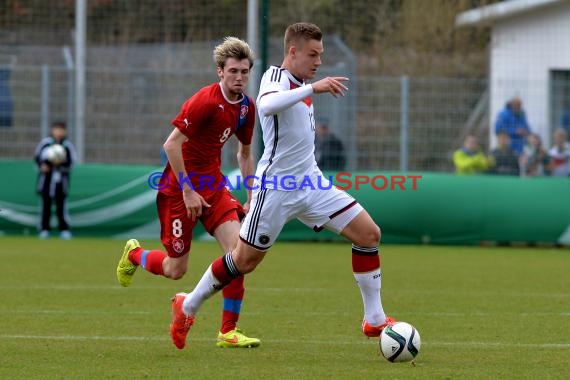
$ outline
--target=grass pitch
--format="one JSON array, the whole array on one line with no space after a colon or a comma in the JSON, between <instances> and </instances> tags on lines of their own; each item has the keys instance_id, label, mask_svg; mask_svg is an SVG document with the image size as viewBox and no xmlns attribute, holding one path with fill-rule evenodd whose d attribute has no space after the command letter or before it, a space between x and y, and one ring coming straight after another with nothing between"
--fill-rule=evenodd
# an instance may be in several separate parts
<instances>
[{"instance_id":1,"label":"grass pitch","mask_svg":"<svg viewBox=\"0 0 570 380\"><path fill-rule=\"evenodd\" d=\"M263 343L258 349L220 349L214 345L220 320L221 300L219 294L206 303L188 337L185 350L175 349L169 340L170 298L177 291L190 290L206 267L220 252L215 243L194 243L188 275L181 281L169 280L138 270L131 288L121 288L116 281L115 270L124 242L111 240L79 239L68 241L2 237L0 243L0 379L296 379L538 379L568 378L567 367L570 362L570 250L559 249L410 246L383 246L382 251L383 283L383 304L388 314L415 325L421 334L422 346L414 366L409 363L390 364L379 355L378 340L364 338L359 330L362 314L360 295L351 273L350 244L295 244L278 242L258 269L245 280L247 288L240 325L249 335L259 337ZM146 248L160 248L158 241L143 241Z\"/></svg>"}]
</instances>

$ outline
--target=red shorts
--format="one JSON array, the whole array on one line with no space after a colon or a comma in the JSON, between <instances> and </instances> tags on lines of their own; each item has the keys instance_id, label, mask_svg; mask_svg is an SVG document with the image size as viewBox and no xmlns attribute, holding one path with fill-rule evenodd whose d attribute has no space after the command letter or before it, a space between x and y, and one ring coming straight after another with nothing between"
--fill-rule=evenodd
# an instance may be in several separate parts
<instances>
[{"instance_id":1,"label":"red shorts","mask_svg":"<svg viewBox=\"0 0 570 380\"><path fill-rule=\"evenodd\" d=\"M161 227L161 241L167 252L168 256L173 257L180 257L186 254L190 251L193 230L199 219L209 234L213 235L216 229L222 224L228 221L240 221L245 214L241 203L225 188L218 190L199 191L199 193L211 207L207 208L202 208L202 216L193 222L187 215L187 211L182 196L182 192L177 192L176 195L167 195L160 191L157 193L157 206Z\"/></svg>"}]
</instances>

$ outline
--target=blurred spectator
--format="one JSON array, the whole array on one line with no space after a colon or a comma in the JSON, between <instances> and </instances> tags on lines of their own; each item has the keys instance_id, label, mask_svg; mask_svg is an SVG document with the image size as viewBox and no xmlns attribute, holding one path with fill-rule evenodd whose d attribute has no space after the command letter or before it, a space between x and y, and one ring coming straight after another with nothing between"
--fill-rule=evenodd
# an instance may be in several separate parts
<instances>
[{"instance_id":1,"label":"blurred spectator","mask_svg":"<svg viewBox=\"0 0 570 380\"><path fill-rule=\"evenodd\" d=\"M67 138L66 122L58 121L52 124L49 136L42 139L36 147L34 159L38 168L37 191L41 198L41 206L40 229L39 237L46 240L50 235L51 228L50 223L52 211L52 203L55 202L60 238L67 240L72 237L70 230L69 217L67 210L67 198L70 186L70 175L72 167L76 160L76 152L74 146ZM50 157L49 150L57 144L63 151L61 157Z\"/></svg>"},{"instance_id":2,"label":"blurred spectator","mask_svg":"<svg viewBox=\"0 0 570 380\"><path fill-rule=\"evenodd\" d=\"M528 124L524 110L522 108L522 103L519 97L515 97L508 102L503 110L498 115L495 126L495 133L497 134L504 132L508 134L511 140L510 146L516 155L521 156L526 136L530 133L530 128Z\"/></svg>"},{"instance_id":3,"label":"blurred spectator","mask_svg":"<svg viewBox=\"0 0 570 380\"><path fill-rule=\"evenodd\" d=\"M520 157L521 176L541 176L549 173L550 157L547 151L543 146L541 137L538 134L532 133L527 136L527 141L523 149L523 153Z\"/></svg>"},{"instance_id":4,"label":"blurred spectator","mask_svg":"<svg viewBox=\"0 0 570 380\"><path fill-rule=\"evenodd\" d=\"M520 173L519 164L519 160L517 156L511 148L511 140L509 135L505 132L500 132L497 136L497 147L491 151L491 156L493 159L493 166L489 173L500 175L511 175L518 176Z\"/></svg>"},{"instance_id":5,"label":"blurred spectator","mask_svg":"<svg viewBox=\"0 0 570 380\"><path fill-rule=\"evenodd\" d=\"M326 122L318 122L316 126L315 153L315 158L320 169L325 170L344 170L345 166L345 161L344 148L342 143L330 130Z\"/></svg>"},{"instance_id":6,"label":"blurred spectator","mask_svg":"<svg viewBox=\"0 0 570 380\"><path fill-rule=\"evenodd\" d=\"M485 172L492 164L492 160L484 154L478 145L477 138L473 135L467 135L464 140L463 147L455 151L453 155L453 160L456 170L456 174L465 175L475 174Z\"/></svg>"},{"instance_id":7,"label":"blurred spectator","mask_svg":"<svg viewBox=\"0 0 570 380\"><path fill-rule=\"evenodd\" d=\"M566 131L568 140L570 141L570 110L567 110L563 112L561 119L561 127Z\"/></svg>"},{"instance_id":8,"label":"blurred spectator","mask_svg":"<svg viewBox=\"0 0 570 380\"><path fill-rule=\"evenodd\" d=\"M551 158L552 176L570 176L570 144L567 140L567 134L565 130L559 127L554 133L554 146L550 149L549 153Z\"/></svg>"},{"instance_id":9,"label":"blurred spectator","mask_svg":"<svg viewBox=\"0 0 570 380\"><path fill-rule=\"evenodd\" d=\"M0 127L11 127L13 122L14 101L13 100L10 85L10 79L13 67L15 66L16 60L16 56L11 56L9 64L0 66Z\"/></svg>"}]
</instances>

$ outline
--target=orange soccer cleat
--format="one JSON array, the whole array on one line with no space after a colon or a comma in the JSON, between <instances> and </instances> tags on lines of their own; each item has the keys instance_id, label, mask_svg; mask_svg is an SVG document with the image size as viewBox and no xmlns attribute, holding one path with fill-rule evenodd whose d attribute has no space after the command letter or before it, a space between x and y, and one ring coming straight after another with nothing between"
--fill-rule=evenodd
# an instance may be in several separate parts
<instances>
[{"instance_id":1,"label":"orange soccer cleat","mask_svg":"<svg viewBox=\"0 0 570 380\"><path fill-rule=\"evenodd\" d=\"M362 332L368 337L379 337L383 329L388 326L392 325L397 321L393 318L387 316L385 321L382 325L374 326L370 324L364 319L361 326L362 328Z\"/></svg>"},{"instance_id":2,"label":"orange soccer cleat","mask_svg":"<svg viewBox=\"0 0 570 380\"><path fill-rule=\"evenodd\" d=\"M186 296L186 293L177 293L172 299L172 321L170 325L170 335L174 344L178 349L182 349L185 347L186 337L195 320L194 315L186 315L181 307Z\"/></svg>"}]
</instances>

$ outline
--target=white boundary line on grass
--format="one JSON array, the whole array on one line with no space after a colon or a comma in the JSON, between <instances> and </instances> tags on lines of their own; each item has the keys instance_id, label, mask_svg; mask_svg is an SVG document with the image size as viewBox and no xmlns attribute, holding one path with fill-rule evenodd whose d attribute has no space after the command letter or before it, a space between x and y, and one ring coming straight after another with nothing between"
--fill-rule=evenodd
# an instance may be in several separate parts
<instances>
[{"instance_id":1,"label":"white boundary line on grass","mask_svg":"<svg viewBox=\"0 0 570 380\"><path fill-rule=\"evenodd\" d=\"M142 315L163 314L162 310L76 310L72 311L66 310L49 309L27 310L11 310L0 310L0 315L17 315L21 314L34 315L87 315L85 314L94 315ZM528 317L534 318L538 316L545 317L570 317L570 311L566 312L474 312L470 313L462 312L419 312L415 311L399 310L400 314L420 316L457 317L461 318L468 317L485 317L501 315L505 316ZM316 311L314 312L304 312L303 315L329 316L334 315L349 316L353 314L349 312L330 312ZM247 311L241 313L244 315L278 314L287 314L280 310L267 310L258 312ZM208 311L201 314L208 315Z\"/></svg>"},{"instance_id":2,"label":"white boundary line on grass","mask_svg":"<svg viewBox=\"0 0 570 380\"><path fill-rule=\"evenodd\" d=\"M0 285L0 290L53 290L74 291L79 290L83 291L90 290L102 290L123 291L123 287L114 284L110 285L103 284L99 285L87 284L48 284L4 285ZM453 295L462 294L463 296L476 295L483 296L488 295L504 297L526 297L555 298L570 298L570 293L566 292L557 293L547 292L542 293L534 292L507 292L500 294L493 292L478 292L464 291L458 292L454 290L444 291L436 291L402 290L403 293L420 294L434 294L432 293ZM301 293L318 293L323 292L330 293L338 289L320 287L259 287L251 286L247 288L249 292L270 293L292 292ZM167 289L171 289L171 286L151 285L139 285L136 290L146 290L150 289L154 290Z\"/></svg>"},{"instance_id":3,"label":"white boundary line on grass","mask_svg":"<svg viewBox=\"0 0 570 380\"><path fill-rule=\"evenodd\" d=\"M9 340L49 340L60 341L64 340L75 341L168 341L169 337L163 337L151 336L147 337L135 336L85 336L63 335L58 336L54 335L0 335L0 339ZM435 347L482 347L505 348L523 348L560 349L570 349L570 343L539 343L535 344L529 343L513 343L491 342L422 342L422 346ZM308 340L304 339L302 343L330 345L354 345L369 344L370 340L354 341L324 340ZM265 339L264 342L273 343L299 343L302 341L296 340L284 340L280 339L274 341ZM190 341L211 341L212 339L190 339Z\"/></svg>"}]
</instances>

